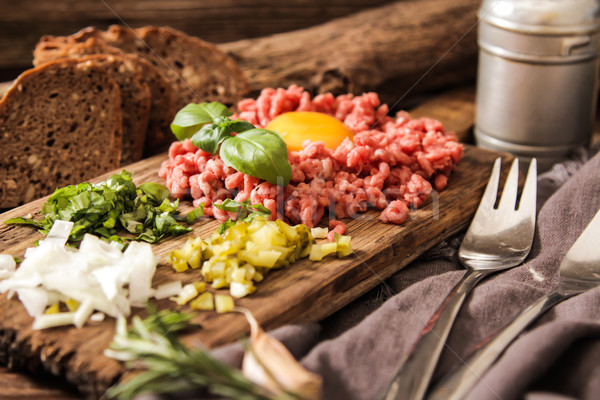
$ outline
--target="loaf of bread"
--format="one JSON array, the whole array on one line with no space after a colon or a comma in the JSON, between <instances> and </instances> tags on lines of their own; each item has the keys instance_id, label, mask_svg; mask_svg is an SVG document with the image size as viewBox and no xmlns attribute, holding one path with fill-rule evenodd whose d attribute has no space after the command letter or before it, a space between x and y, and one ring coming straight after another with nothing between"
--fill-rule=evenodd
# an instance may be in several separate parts
<instances>
[{"instance_id":1,"label":"loaf of bread","mask_svg":"<svg viewBox=\"0 0 600 400\"><path fill-rule=\"evenodd\" d=\"M137 66L141 73L141 80L150 88L150 108L145 135L145 140L138 144L138 151L133 153L135 157L128 159L127 143L124 143L124 164L138 160L143 155L148 156L166 148L173 138L170 128L170 124L175 116L176 110L173 90L170 82L161 71L146 60L133 54L128 54L117 48L108 45L99 37L100 33L94 28L85 28L77 33L66 37L45 36L40 39L34 51L33 65L39 65L52 60L71 57L82 57L87 55L106 54L120 57ZM124 115L124 139L127 140L128 135L126 127L127 121L127 110ZM128 96L126 92L122 90L124 107L127 107L126 100ZM144 116L138 114L136 118L140 119ZM142 135L134 134L133 139Z\"/></svg>"},{"instance_id":2,"label":"loaf of bread","mask_svg":"<svg viewBox=\"0 0 600 400\"><path fill-rule=\"evenodd\" d=\"M132 29L112 25L106 32L89 27L71 36L61 37L46 36L41 39L34 53L36 67L22 74L0 101L0 208L13 207L50 193L58 187L87 180L119 166L121 159L125 164L140 158L142 148L147 155L157 150L163 150L174 138L168 128L177 110L191 102L217 101L231 106L244 96L248 89L247 81L235 62L215 46L169 27L148 27Z\"/></svg>"},{"instance_id":3,"label":"loaf of bread","mask_svg":"<svg viewBox=\"0 0 600 400\"><path fill-rule=\"evenodd\" d=\"M151 26L134 29L130 29L113 24L107 31L101 31L101 36L107 44L120 49L128 53L136 54L150 61L166 75L171 81L176 94L176 104L178 109L190 103L197 103L209 101L218 101L227 105L233 105L239 101L248 90L248 83L235 61L215 46L206 42L169 27L155 27Z\"/></svg>"},{"instance_id":4,"label":"loaf of bread","mask_svg":"<svg viewBox=\"0 0 600 400\"><path fill-rule=\"evenodd\" d=\"M56 188L85 181L118 167L121 153L122 127L120 88L104 67L92 61L66 59L51 62L29 70L20 75L0 101L0 208L14 207L53 192Z\"/></svg>"}]
</instances>

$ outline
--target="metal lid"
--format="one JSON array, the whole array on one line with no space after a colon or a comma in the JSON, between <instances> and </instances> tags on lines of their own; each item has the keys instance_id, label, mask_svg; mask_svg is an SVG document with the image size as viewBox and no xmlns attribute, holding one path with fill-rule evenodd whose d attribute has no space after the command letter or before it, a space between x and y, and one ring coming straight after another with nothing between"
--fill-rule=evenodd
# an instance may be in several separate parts
<instances>
[{"instance_id":1,"label":"metal lid","mask_svg":"<svg viewBox=\"0 0 600 400\"><path fill-rule=\"evenodd\" d=\"M480 18L486 22L504 29L530 33L549 34L571 34L590 33L600 30L600 1L596 0L484 0L479 11Z\"/></svg>"}]
</instances>

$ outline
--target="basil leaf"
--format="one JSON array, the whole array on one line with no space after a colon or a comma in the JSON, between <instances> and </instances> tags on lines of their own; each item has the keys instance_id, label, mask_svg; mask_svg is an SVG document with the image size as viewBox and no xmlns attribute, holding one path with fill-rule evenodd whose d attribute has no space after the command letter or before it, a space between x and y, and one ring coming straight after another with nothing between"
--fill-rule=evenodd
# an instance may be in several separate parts
<instances>
[{"instance_id":1,"label":"basil leaf","mask_svg":"<svg viewBox=\"0 0 600 400\"><path fill-rule=\"evenodd\" d=\"M249 208L252 213L257 214L263 216L270 216L271 212L268 208L261 204L257 204L253 205L250 205Z\"/></svg>"},{"instance_id":2,"label":"basil leaf","mask_svg":"<svg viewBox=\"0 0 600 400\"><path fill-rule=\"evenodd\" d=\"M144 193L151 196L157 203L161 203L170 196L169 190L165 186L158 183L151 182L147 182L141 184L138 188Z\"/></svg>"},{"instance_id":3,"label":"basil leaf","mask_svg":"<svg viewBox=\"0 0 600 400\"><path fill-rule=\"evenodd\" d=\"M249 122L248 121L238 120L239 121L234 121L229 124L230 129L234 132L240 133L248 130L255 129L255 126Z\"/></svg>"},{"instance_id":4,"label":"basil leaf","mask_svg":"<svg viewBox=\"0 0 600 400\"><path fill-rule=\"evenodd\" d=\"M202 202L199 206L187 214L185 219L187 224L191 225L192 224L199 218L204 215L204 211L203 210L204 206Z\"/></svg>"},{"instance_id":5,"label":"basil leaf","mask_svg":"<svg viewBox=\"0 0 600 400\"><path fill-rule=\"evenodd\" d=\"M220 117L228 117L234 114L223 104L218 102L212 102L210 103L201 103L199 107L203 108L206 113L210 115L213 121L216 121Z\"/></svg>"},{"instance_id":6,"label":"basil leaf","mask_svg":"<svg viewBox=\"0 0 600 400\"><path fill-rule=\"evenodd\" d=\"M240 202L227 198L221 204L215 203L213 204L216 208L230 212L236 212L238 213L235 221L230 219L219 226L218 230L218 234L222 234L228 229L239 221L250 222L258 215L267 217L271 214L269 209L268 209L261 204L250 204L250 199L248 199L243 202Z\"/></svg>"},{"instance_id":7,"label":"basil leaf","mask_svg":"<svg viewBox=\"0 0 600 400\"><path fill-rule=\"evenodd\" d=\"M171 129L174 135L181 141L194 135L200 128L204 124L215 122L220 117L228 117L232 114L225 105L217 102L211 102L213 103L189 104L182 108L176 115L171 125Z\"/></svg>"},{"instance_id":8,"label":"basil leaf","mask_svg":"<svg viewBox=\"0 0 600 400\"><path fill-rule=\"evenodd\" d=\"M216 154L220 145L223 141L231 136L231 130L227 127L222 127L215 124L208 124L201 128L191 139L193 144L197 147L211 154Z\"/></svg>"},{"instance_id":9,"label":"basil leaf","mask_svg":"<svg viewBox=\"0 0 600 400\"><path fill-rule=\"evenodd\" d=\"M147 229L145 232L136 237L136 240L141 240L150 243L155 243L159 241L162 237L164 235L156 236L154 233L151 229Z\"/></svg>"},{"instance_id":10,"label":"basil leaf","mask_svg":"<svg viewBox=\"0 0 600 400\"><path fill-rule=\"evenodd\" d=\"M223 210L229 212L238 212L241 208L246 206L249 205L249 199L247 199L244 203L240 202L227 198L221 203L214 203L213 206L221 210Z\"/></svg>"},{"instance_id":11,"label":"basil leaf","mask_svg":"<svg viewBox=\"0 0 600 400\"><path fill-rule=\"evenodd\" d=\"M232 221L230 218L229 220L224 222L220 224L218 228L218 232L219 234L223 234L226 230L233 226L235 226L235 221Z\"/></svg>"},{"instance_id":12,"label":"basil leaf","mask_svg":"<svg viewBox=\"0 0 600 400\"><path fill-rule=\"evenodd\" d=\"M44 227L44 224L35 220L21 217L15 217L5 221L5 224L14 224L27 225L31 225L35 227L40 229Z\"/></svg>"},{"instance_id":13,"label":"basil leaf","mask_svg":"<svg viewBox=\"0 0 600 400\"><path fill-rule=\"evenodd\" d=\"M279 185L285 187L291 179L292 169L288 160L287 147L281 136L274 132L263 129L252 129L243 132L224 141L221 145L219 155L227 165L245 174L265 180L272 184Z\"/></svg>"}]
</instances>

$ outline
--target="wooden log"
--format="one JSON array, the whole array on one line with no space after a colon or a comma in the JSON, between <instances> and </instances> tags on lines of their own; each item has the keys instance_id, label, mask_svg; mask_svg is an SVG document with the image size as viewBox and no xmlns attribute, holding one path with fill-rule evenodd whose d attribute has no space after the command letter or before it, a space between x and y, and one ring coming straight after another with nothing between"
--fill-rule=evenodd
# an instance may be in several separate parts
<instances>
[{"instance_id":1,"label":"wooden log","mask_svg":"<svg viewBox=\"0 0 600 400\"><path fill-rule=\"evenodd\" d=\"M402 103L410 93L423 92L473 80L475 76L477 51L476 34L477 11L480 0L408 0L357 13L347 17L339 18L318 26L281 34L223 44L219 46L237 61L249 79L252 89L256 92L266 87L285 87L295 83L313 92L356 93L375 91L381 94L384 101L391 105Z\"/></svg>"},{"instance_id":2,"label":"wooden log","mask_svg":"<svg viewBox=\"0 0 600 400\"><path fill-rule=\"evenodd\" d=\"M210 42L218 43L268 35L307 27L362 10L388 3L393 0L329 0L325 2L318 0L289 0L285 2L274 0L253 1L249 0L169 0L120 0L98 1L63 0L59 2L47 0L22 0L17 2L0 2L0 33L0 68L17 67L28 68L31 64L33 48L42 35L68 35L90 25L103 29L112 24L123 24L133 27L148 25L171 26ZM0 76L0 81L15 78L15 70L10 70L11 76Z\"/></svg>"}]
</instances>

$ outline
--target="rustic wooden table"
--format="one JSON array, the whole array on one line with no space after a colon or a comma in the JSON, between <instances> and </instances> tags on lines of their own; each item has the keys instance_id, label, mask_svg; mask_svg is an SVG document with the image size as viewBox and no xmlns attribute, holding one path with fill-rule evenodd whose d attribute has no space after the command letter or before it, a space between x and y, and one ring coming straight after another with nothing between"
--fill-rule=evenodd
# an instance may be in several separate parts
<instances>
[{"instance_id":1,"label":"rustic wooden table","mask_svg":"<svg viewBox=\"0 0 600 400\"><path fill-rule=\"evenodd\" d=\"M423 103L411 111L413 117L426 116L438 119L444 122L447 129L455 131L462 141L470 141L470 136L474 115L474 96L472 87L467 87L451 91ZM78 393L58 378L50 376L34 376L27 373L22 373L11 371L4 366L0 366L0 394L2 399L20 399L24 400L43 399L71 399L78 398Z\"/></svg>"},{"instance_id":2,"label":"rustic wooden table","mask_svg":"<svg viewBox=\"0 0 600 400\"><path fill-rule=\"evenodd\" d=\"M472 140L471 132L474 119L474 92L472 86L453 90L431 99L410 111L413 116L427 116L441 120L449 130L454 130L462 141L468 142ZM5 399L23 400L44 399L69 400L81 397L76 391L58 378L49 375L43 376L33 376L26 373L13 372L4 366L0 366L0 398ZM600 118L598 118L594 138L595 143L600 141Z\"/></svg>"}]
</instances>

